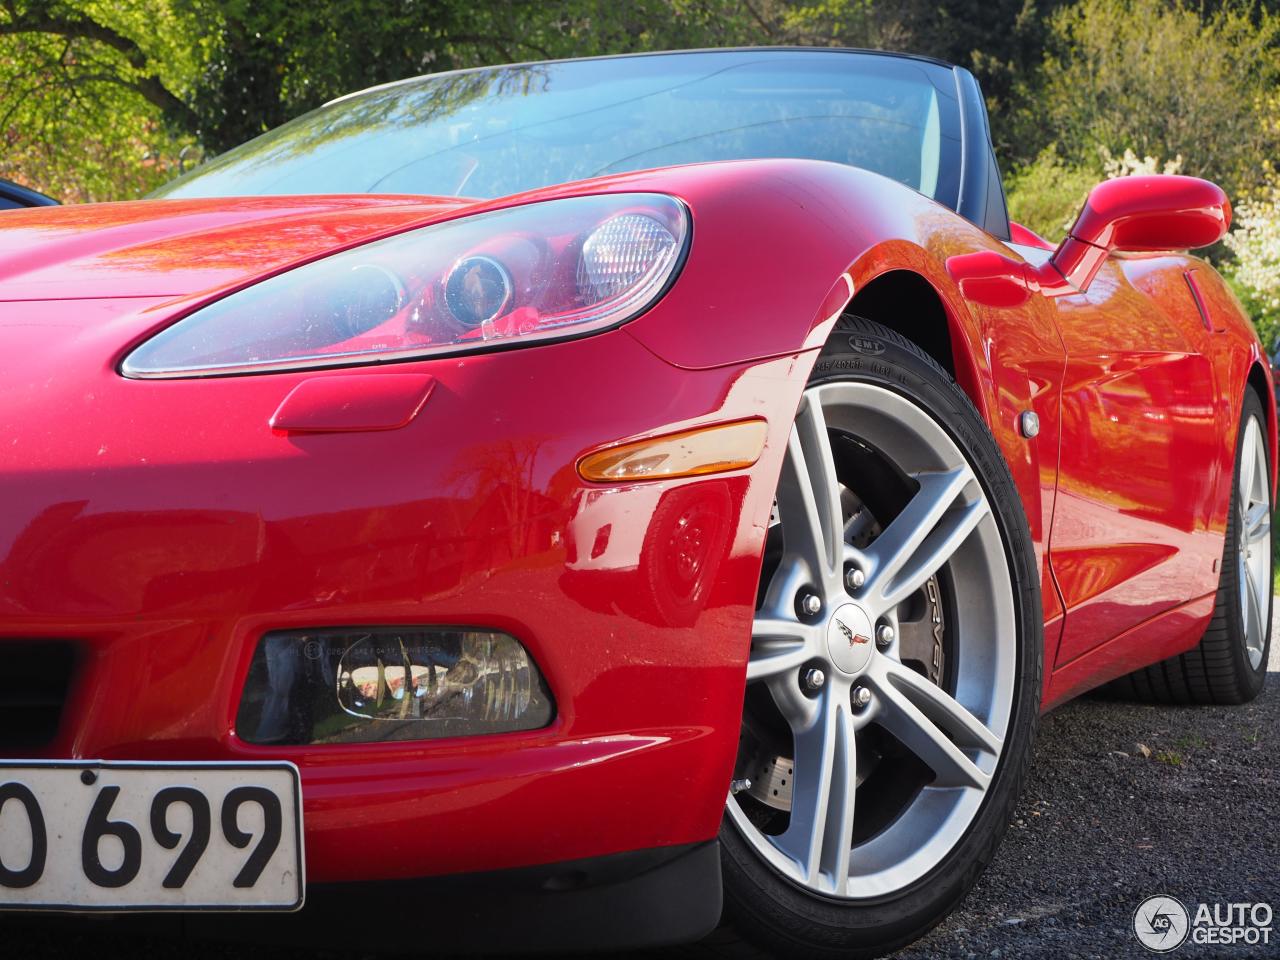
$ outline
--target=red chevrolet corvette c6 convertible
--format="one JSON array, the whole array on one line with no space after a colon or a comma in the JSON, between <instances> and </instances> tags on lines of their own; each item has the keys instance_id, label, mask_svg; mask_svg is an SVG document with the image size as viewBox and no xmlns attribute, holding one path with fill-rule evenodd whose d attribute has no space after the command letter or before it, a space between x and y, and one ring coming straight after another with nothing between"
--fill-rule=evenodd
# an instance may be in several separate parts
<instances>
[{"instance_id":1,"label":"red chevrolet corvette c6 convertible","mask_svg":"<svg viewBox=\"0 0 1280 960\"><path fill-rule=\"evenodd\" d=\"M745 49L528 64L427 76L345 97L216 158L142 201L0 212L0 907L18 911L180 911L191 929L371 938L420 951L637 947L721 933L783 956L862 956L894 949L945 917L993 856L1022 785L1038 714L1106 682L1139 699L1239 704L1260 692L1269 648L1276 415L1268 364L1250 322L1212 267L1185 251L1217 243L1230 225L1229 201L1214 184L1184 176L1132 177L1098 185L1069 232L1050 243L1009 220L980 91L968 71L921 58L839 50Z\"/></svg>"}]
</instances>

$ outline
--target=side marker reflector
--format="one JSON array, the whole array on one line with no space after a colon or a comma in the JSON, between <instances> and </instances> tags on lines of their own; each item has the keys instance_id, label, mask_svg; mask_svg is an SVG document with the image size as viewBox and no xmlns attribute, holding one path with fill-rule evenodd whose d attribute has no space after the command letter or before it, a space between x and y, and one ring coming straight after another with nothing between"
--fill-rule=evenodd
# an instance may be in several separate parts
<instances>
[{"instance_id":1,"label":"side marker reflector","mask_svg":"<svg viewBox=\"0 0 1280 960\"><path fill-rule=\"evenodd\" d=\"M718 473L749 467L758 460L763 451L768 425L764 420L746 420L725 424L719 424L610 447L588 454L579 461L578 470L582 478L596 482L620 482L648 479L666 479Z\"/></svg>"}]
</instances>

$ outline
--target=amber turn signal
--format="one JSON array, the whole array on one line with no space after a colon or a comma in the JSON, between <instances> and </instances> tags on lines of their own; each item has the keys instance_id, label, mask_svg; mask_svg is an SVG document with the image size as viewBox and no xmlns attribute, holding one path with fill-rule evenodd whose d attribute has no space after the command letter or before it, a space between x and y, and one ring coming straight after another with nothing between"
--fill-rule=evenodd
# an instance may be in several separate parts
<instances>
[{"instance_id":1,"label":"amber turn signal","mask_svg":"<svg viewBox=\"0 0 1280 960\"><path fill-rule=\"evenodd\" d=\"M598 482L615 482L646 479L667 479L723 472L752 466L759 458L765 443L767 424L762 420L747 420L725 424L718 424L607 448L587 455L579 461L578 470L583 479Z\"/></svg>"}]
</instances>

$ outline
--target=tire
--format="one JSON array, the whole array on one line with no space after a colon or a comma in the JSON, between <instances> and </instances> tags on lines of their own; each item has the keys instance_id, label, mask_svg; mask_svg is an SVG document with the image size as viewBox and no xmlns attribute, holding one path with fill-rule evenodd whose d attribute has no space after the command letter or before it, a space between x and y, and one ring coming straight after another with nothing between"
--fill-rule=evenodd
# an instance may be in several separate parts
<instances>
[{"instance_id":1,"label":"tire","mask_svg":"<svg viewBox=\"0 0 1280 960\"><path fill-rule=\"evenodd\" d=\"M1264 686L1271 641L1272 591L1270 508L1270 466L1265 413L1256 392L1246 387L1237 439L1231 495L1220 576L1213 616L1199 644L1194 649L1113 681L1106 690L1110 695L1125 699L1168 704L1240 704L1256 698ZM1249 525L1243 521L1250 505L1262 524ZM1243 502L1242 479L1251 486L1251 505ZM1242 559L1242 550L1249 550L1249 560ZM1258 617L1256 627L1249 624L1252 616ZM1253 471L1242 477L1242 470Z\"/></svg>"},{"instance_id":2,"label":"tire","mask_svg":"<svg viewBox=\"0 0 1280 960\"><path fill-rule=\"evenodd\" d=\"M1043 645L1039 580L1025 515L1008 468L987 426L969 400L932 358L893 331L867 320L846 318L837 326L811 374L783 468L764 563L744 708L743 735L733 788L720 834L725 898L723 926L710 943L786 957L871 957L895 950L935 926L961 901L994 855L1010 820L1029 764L1041 688ZM827 509L803 510L805 482ZM820 593L821 612L805 607L809 593ZM815 688L814 669L831 675ZM821 484L824 474L839 482L830 490ZM932 577L933 560L947 558Z\"/></svg>"}]
</instances>

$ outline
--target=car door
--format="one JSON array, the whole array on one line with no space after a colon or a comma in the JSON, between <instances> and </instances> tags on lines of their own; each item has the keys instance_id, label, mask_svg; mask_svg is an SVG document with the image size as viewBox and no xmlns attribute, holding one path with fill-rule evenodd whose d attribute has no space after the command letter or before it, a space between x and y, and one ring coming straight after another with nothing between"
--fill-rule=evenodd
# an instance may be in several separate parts
<instances>
[{"instance_id":1,"label":"car door","mask_svg":"<svg viewBox=\"0 0 1280 960\"><path fill-rule=\"evenodd\" d=\"M1221 544L1208 529L1213 490L1216 437L1214 369L1205 354L1211 332L1204 327L1187 282L1185 256L1111 256L1085 293L1054 299L1067 358L1062 391L1062 426L1058 489L1050 541L1051 566L1067 612L1056 663L1060 667L1151 617L1216 588Z\"/></svg>"}]
</instances>

